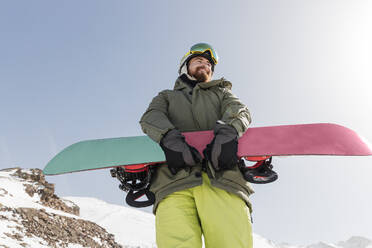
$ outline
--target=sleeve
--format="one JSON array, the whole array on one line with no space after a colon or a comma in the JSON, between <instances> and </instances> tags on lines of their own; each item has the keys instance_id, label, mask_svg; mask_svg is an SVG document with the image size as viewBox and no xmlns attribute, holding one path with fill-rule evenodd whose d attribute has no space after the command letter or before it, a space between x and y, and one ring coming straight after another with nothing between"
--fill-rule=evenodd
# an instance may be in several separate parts
<instances>
[{"instance_id":1,"label":"sleeve","mask_svg":"<svg viewBox=\"0 0 372 248\"><path fill-rule=\"evenodd\" d=\"M141 118L140 123L142 129L144 133L148 135L151 139L158 143L159 143L165 133L166 133L170 130L176 128L170 121L168 117L168 107L169 103L167 97L166 91L162 91L155 97L153 99L146 111Z\"/></svg>"},{"instance_id":2,"label":"sleeve","mask_svg":"<svg viewBox=\"0 0 372 248\"><path fill-rule=\"evenodd\" d=\"M224 94L222 102L222 109L221 107L222 115L222 121L232 126L237 130L239 137L241 137L248 128L248 127L251 122L251 115L248 109L230 90L225 88L224 90Z\"/></svg>"}]
</instances>

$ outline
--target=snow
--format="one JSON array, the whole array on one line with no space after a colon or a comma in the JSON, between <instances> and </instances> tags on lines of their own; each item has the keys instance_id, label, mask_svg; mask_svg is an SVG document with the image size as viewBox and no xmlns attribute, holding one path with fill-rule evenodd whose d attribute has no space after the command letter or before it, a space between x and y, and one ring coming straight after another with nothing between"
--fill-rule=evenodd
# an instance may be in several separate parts
<instances>
[{"instance_id":1,"label":"snow","mask_svg":"<svg viewBox=\"0 0 372 248\"><path fill-rule=\"evenodd\" d=\"M73 202L80 207L80 217L46 207L41 205L39 196L36 194L32 197L25 192L25 185L33 184L22 179L10 176L15 171L0 171L0 207L19 208L28 208L43 209L49 213L53 213L69 217L88 220L94 222L103 227L110 233L115 234L115 240L125 247L148 248L156 248L155 229L155 215L136 209L118 205L110 204L98 199L85 197L64 197L62 200L71 207ZM23 227L19 216L12 213L12 211L0 211L0 247L5 244L6 247L17 248L32 247L45 248L49 247L45 241L35 236L27 237L22 231ZM355 236L346 241L340 242L336 244L329 244L321 242L306 246L299 246L287 244L277 244L256 234L253 234L254 248L372 248L372 241L366 238ZM76 244L69 244L68 248L83 248L83 246ZM9 235L19 235L19 241L9 236ZM100 242L98 238L94 238L95 242Z\"/></svg>"},{"instance_id":2,"label":"snow","mask_svg":"<svg viewBox=\"0 0 372 248\"><path fill-rule=\"evenodd\" d=\"M339 242L338 245L343 248L372 248L372 241L363 237L352 236L349 240L348 240L344 242Z\"/></svg>"},{"instance_id":3,"label":"snow","mask_svg":"<svg viewBox=\"0 0 372 248\"><path fill-rule=\"evenodd\" d=\"M23 225L17 224L21 222L21 219L12 216L11 212L1 212L1 216L5 217L9 220L0 220L0 246L3 244L13 248L26 248L24 247L30 248L34 247L45 248L49 247L45 241L37 237L27 237L19 230L23 229ZM7 235L14 235L18 234L22 241L15 240Z\"/></svg>"},{"instance_id":4,"label":"snow","mask_svg":"<svg viewBox=\"0 0 372 248\"><path fill-rule=\"evenodd\" d=\"M80 207L80 217L84 219L92 221L105 228L109 233L113 233L115 236L115 240L119 243L126 246L131 246L145 248L149 248L156 247L155 242L155 219L154 215L135 209L123 206L111 204L105 202L94 198L82 197L62 197L65 199L72 201Z\"/></svg>"},{"instance_id":5,"label":"snow","mask_svg":"<svg viewBox=\"0 0 372 248\"><path fill-rule=\"evenodd\" d=\"M98 199L85 197L65 197L63 198L73 202L80 206L80 214L82 218L95 222L105 228L109 232L114 234L117 242L125 246L146 248L151 247L151 248L156 247L155 236L155 216L151 214L132 208L107 203ZM338 244L328 244L321 242L306 246L302 246L286 244L277 244L257 234L253 233L253 242L255 248L372 248L372 241L362 237L353 237L345 242L341 242Z\"/></svg>"},{"instance_id":6,"label":"snow","mask_svg":"<svg viewBox=\"0 0 372 248\"><path fill-rule=\"evenodd\" d=\"M264 238L258 235L253 233L253 247L266 248L280 248L282 247L278 246L271 241Z\"/></svg>"},{"instance_id":7,"label":"snow","mask_svg":"<svg viewBox=\"0 0 372 248\"><path fill-rule=\"evenodd\" d=\"M36 194L32 197L25 192L26 185L30 185L34 184L22 179L11 176L16 170L11 171L0 171L0 208L7 208L11 209L16 208L26 208L43 209L47 212L77 219L80 219L80 217L50 208L43 206L40 202L40 198L38 194ZM0 211L0 247L21 248L50 248L50 246L42 239L35 236L28 237L25 233L22 223L22 219L11 211L3 210L5 211ZM83 248L83 246L76 244L69 244L68 248ZM31 174L31 170L24 170L22 171ZM18 240L9 236L18 236Z\"/></svg>"},{"instance_id":8,"label":"snow","mask_svg":"<svg viewBox=\"0 0 372 248\"><path fill-rule=\"evenodd\" d=\"M38 194L34 194L34 197L31 197L27 194L25 194L24 185L20 184L18 180L14 178L7 175L1 175L4 173L0 172L0 180L1 184L0 185L6 185L6 189L2 188L0 188L3 193L2 196L1 203L6 206L11 207L24 207L37 208L41 205L37 202L40 201Z\"/></svg>"},{"instance_id":9,"label":"snow","mask_svg":"<svg viewBox=\"0 0 372 248\"><path fill-rule=\"evenodd\" d=\"M50 213L61 215L68 217L71 217L79 219L77 216L61 211L56 210L45 206L40 203L40 197L37 193L32 197L28 195L25 191L26 185L31 185L33 184L22 179L11 176L15 171L0 171L0 203L4 206L11 208L28 208L43 209ZM24 169L22 171L31 173L31 171Z\"/></svg>"}]
</instances>

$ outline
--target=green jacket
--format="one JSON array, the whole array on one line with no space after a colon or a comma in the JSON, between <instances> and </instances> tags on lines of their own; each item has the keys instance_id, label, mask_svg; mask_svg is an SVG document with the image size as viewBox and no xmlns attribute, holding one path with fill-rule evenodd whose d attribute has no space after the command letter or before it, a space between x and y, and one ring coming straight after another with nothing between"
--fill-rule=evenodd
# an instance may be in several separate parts
<instances>
[{"instance_id":1,"label":"green jacket","mask_svg":"<svg viewBox=\"0 0 372 248\"><path fill-rule=\"evenodd\" d=\"M140 121L143 132L156 142L159 143L165 133L172 129L176 128L182 132L193 131L212 130L218 119L236 128L240 137L246 131L251 121L250 113L246 106L235 96L231 92L232 84L223 78L204 83L198 83L193 89L178 77L173 90L165 90L160 92L152 101ZM151 183L150 190L154 193L156 198L153 210L155 214L158 203L169 194L188 188L194 187L202 184L202 178L200 177L203 165L199 164L186 170L182 170L175 175L171 174L167 166L159 166L153 176ZM207 172L213 186L220 188L237 195L243 199L251 209L251 205L248 199L249 195L254 192L247 181L243 177L237 166L232 170L217 172L216 173L209 164Z\"/></svg>"}]
</instances>

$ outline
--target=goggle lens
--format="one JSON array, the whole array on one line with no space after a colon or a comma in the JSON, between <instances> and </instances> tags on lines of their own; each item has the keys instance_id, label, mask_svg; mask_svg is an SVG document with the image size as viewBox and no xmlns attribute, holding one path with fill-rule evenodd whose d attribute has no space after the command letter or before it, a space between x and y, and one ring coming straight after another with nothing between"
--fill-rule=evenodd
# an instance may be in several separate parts
<instances>
[{"instance_id":1,"label":"goggle lens","mask_svg":"<svg viewBox=\"0 0 372 248\"><path fill-rule=\"evenodd\" d=\"M200 43L193 45L190 49L190 53L193 54L201 54L207 52L209 52L211 56L214 63L215 64L219 63L218 62L218 56L217 54L211 46L205 43Z\"/></svg>"}]
</instances>

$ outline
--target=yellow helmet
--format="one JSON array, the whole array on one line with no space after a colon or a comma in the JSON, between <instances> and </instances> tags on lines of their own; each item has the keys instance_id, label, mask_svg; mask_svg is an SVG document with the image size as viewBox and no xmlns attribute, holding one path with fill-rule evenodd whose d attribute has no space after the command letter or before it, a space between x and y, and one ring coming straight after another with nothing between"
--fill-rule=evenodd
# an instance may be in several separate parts
<instances>
[{"instance_id":1,"label":"yellow helmet","mask_svg":"<svg viewBox=\"0 0 372 248\"><path fill-rule=\"evenodd\" d=\"M214 67L218 62L218 57L217 53L212 47L212 46L206 43L198 43L194 45L190 48L190 49L182 58L180 64L179 70L179 74L181 74L181 70L184 65L187 64L190 59L197 56L202 56L206 58L211 62L212 66L212 71L214 71Z\"/></svg>"}]
</instances>

